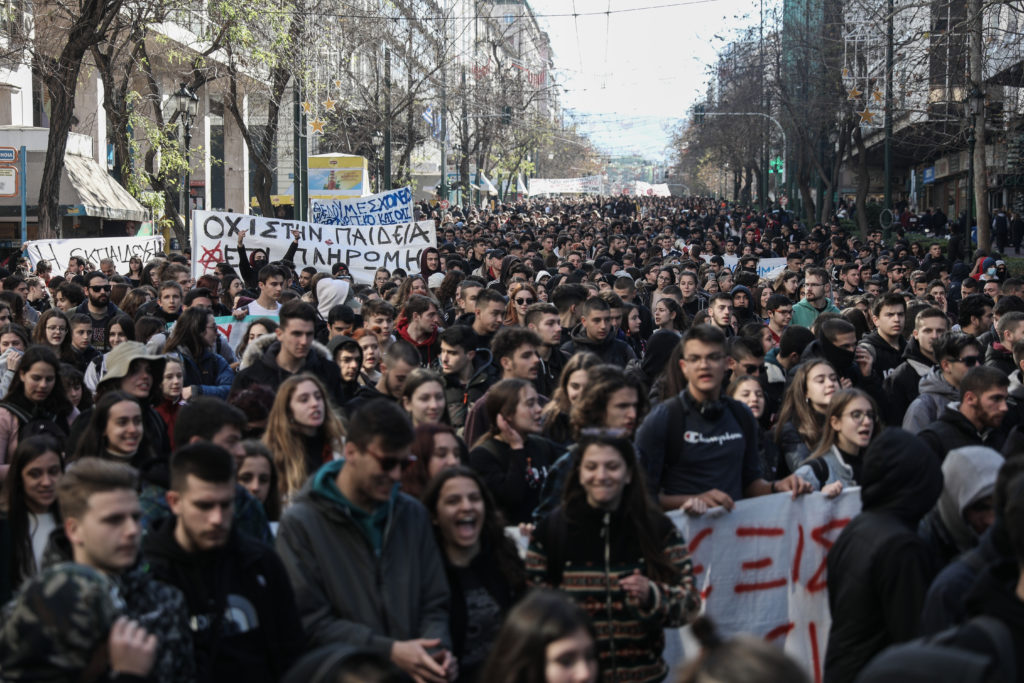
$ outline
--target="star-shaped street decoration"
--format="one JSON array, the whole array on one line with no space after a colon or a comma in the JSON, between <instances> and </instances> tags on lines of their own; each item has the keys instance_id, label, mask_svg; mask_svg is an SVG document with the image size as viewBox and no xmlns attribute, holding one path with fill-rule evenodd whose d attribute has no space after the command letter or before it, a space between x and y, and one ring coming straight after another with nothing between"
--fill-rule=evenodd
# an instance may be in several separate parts
<instances>
[{"instance_id":1,"label":"star-shaped street decoration","mask_svg":"<svg viewBox=\"0 0 1024 683\"><path fill-rule=\"evenodd\" d=\"M874 119L877 113L867 108L866 107L864 111L858 112L860 119L860 125L875 125Z\"/></svg>"},{"instance_id":2,"label":"star-shaped street decoration","mask_svg":"<svg viewBox=\"0 0 1024 683\"><path fill-rule=\"evenodd\" d=\"M324 127L326 122L322 120L318 117L316 117L309 122L313 133L322 135L324 132Z\"/></svg>"},{"instance_id":3,"label":"star-shaped street decoration","mask_svg":"<svg viewBox=\"0 0 1024 683\"><path fill-rule=\"evenodd\" d=\"M336 106L337 102L329 97L328 99L322 102L323 105L326 110L334 110Z\"/></svg>"},{"instance_id":4,"label":"star-shaped street decoration","mask_svg":"<svg viewBox=\"0 0 1024 683\"><path fill-rule=\"evenodd\" d=\"M303 101L302 104L303 111L306 115L307 114L311 113L312 107L312 103L308 101Z\"/></svg>"},{"instance_id":5,"label":"star-shaped street decoration","mask_svg":"<svg viewBox=\"0 0 1024 683\"><path fill-rule=\"evenodd\" d=\"M872 93L871 96L874 101L881 103L884 96L881 90L877 88L875 88Z\"/></svg>"},{"instance_id":6,"label":"star-shaped street decoration","mask_svg":"<svg viewBox=\"0 0 1024 683\"><path fill-rule=\"evenodd\" d=\"M339 89L341 88L342 82L340 79L335 79L333 82L336 88Z\"/></svg>"},{"instance_id":7,"label":"star-shaped street decoration","mask_svg":"<svg viewBox=\"0 0 1024 683\"><path fill-rule=\"evenodd\" d=\"M858 98L863 94L861 90L860 92L855 85L848 92L848 100L854 100Z\"/></svg>"}]
</instances>

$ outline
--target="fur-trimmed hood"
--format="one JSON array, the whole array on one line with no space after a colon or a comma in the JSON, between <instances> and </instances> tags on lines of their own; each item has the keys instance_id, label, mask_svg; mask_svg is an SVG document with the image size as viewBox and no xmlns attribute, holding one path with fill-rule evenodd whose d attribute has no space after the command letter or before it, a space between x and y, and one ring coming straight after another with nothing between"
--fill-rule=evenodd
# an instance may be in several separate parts
<instances>
[{"instance_id":1,"label":"fur-trimmed hood","mask_svg":"<svg viewBox=\"0 0 1024 683\"><path fill-rule=\"evenodd\" d=\"M256 338L247 345L239 365L239 370L249 367L255 363L257 359L263 355L273 343L277 341L275 333L269 333ZM331 354L327 347L319 342L313 341L312 351L319 353L326 360L331 362Z\"/></svg>"}]
</instances>

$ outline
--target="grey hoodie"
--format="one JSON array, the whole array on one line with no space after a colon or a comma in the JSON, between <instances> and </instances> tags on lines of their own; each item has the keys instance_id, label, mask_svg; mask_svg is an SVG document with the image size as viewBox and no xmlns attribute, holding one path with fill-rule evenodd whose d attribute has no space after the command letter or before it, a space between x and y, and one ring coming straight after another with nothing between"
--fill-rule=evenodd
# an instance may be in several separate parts
<instances>
[{"instance_id":1,"label":"grey hoodie","mask_svg":"<svg viewBox=\"0 0 1024 683\"><path fill-rule=\"evenodd\" d=\"M977 545L978 535L966 523L963 513L966 508L983 498L993 494L997 475L1005 459L997 451L983 446L969 446L950 451L942 465L944 480L944 488L937 504L937 512L960 553Z\"/></svg>"},{"instance_id":2,"label":"grey hoodie","mask_svg":"<svg viewBox=\"0 0 1024 683\"><path fill-rule=\"evenodd\" d=\"M944 378L939 368L934 368L921 378L919 385L920 394L910 405L905 414L902 427L913 434L917 434L938 418L944 408L950 403L959 401L961 393Z\"/></svg>"}]
</instances>

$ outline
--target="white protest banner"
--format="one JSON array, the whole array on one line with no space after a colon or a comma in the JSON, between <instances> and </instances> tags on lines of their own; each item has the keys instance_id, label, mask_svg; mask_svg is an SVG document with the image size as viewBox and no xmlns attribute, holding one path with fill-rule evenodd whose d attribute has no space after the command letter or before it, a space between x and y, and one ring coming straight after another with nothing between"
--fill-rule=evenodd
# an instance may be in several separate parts
<instances>
[{"instance_id":1,"label":"white protest banner","mask_svg":"<svg viewBox=\"0 0 1024 683\"><path fill-rule=\"evenodd\" d=\"M757 264L757 275L761 278L771 279L779 275L785 270L786 264L786 258L759 258ZM740 257L736 255L721 254L725 267L735 272ZM702 254L702 259L706 262L710 262L712 256L707 254Z\"/></svg>"},{"instance_id":2,"label":"white protest banner","mask_svg":"<svg viewBox=\"0 0 1024 683\"><path fill-rule=\"evenodd\" d=\"M371 226L392 225L412 222L414 217L412 202L413 195L410 187L397 189L353 199L336 200L326 199L312 199L310 205L310 222L327 225L342 225Z\"/></svg>"},{"instance_id":3,"label":"white protest banner","mask_svg":"<svg viewBox=\"0 0 1024 683\"><path fill-rule=\"evenodd\" d=\"M738 501L730 513L719 507L700 517L690 517L678 511L667 514L688 544L696 582L704 601L703 612L712 619L723 636L749 633L783 645L784 650L805 667L815 683L821 683L825 649L831 622L827 598L826 555L843 528L861 511L860 488L849 488L833 500L817 492L792 499L789 492ZM684 629L666 629L665 660L675 669L683 660ZM524 557L528 540L517 527L506 527L505 534L516 542Z\"/></svg>"},{"instance_id":4,"label":"white protest banner","mask_svg":"<svg viewBox=\"0 0 1024 683\"><path fill-rule=\"evenodd\" d=\"M139 257L144 264L155 256L163 256L163 237L156 235L149 236L60 239L37 240L25 243L24 248L33 267L41 260L46 260L53 264L53 273L63 272L67 268L69 257L79 257L91 264L93 268L98 269L100 260L106 258L113 258L115 271L127 274L129 261L133 257Z\"/></svg>"},{"instance_id":5,"label":"white protest banner","mask_svg":"<svg viewBox=\"0 0 1024 683\"><path fill-rule=\"evenodd\" d=\"M381 266L390 270L400 267L411 273L420 272L419 257L422 249L436 245L435 225L432 220L383 226L353 226L327 225L221 212L196 211L192 239L192 271L195 278L214 271L217 262L226 262L234 266L238 264L237 238L239 231L247 231L243 243L250 254L254 248L266 250L271 261L282 258L293 240L292 231L299 231L299 245L293 262L297 270L310 266L322 272L330 272L335 263L346 263L355 282L371 284L375 270Z\"/></svg>"},{"instance_id":6,"label":"white protest banner","mask_svg":"<svg viewBox=\"0 0 1024 683\"><path fill-rule=\"evenodd\" d=\"M690 517L680 512L669 513L687 542L692 557L695 577L704 599L704 609L725 637L746 632L784 645L785 651L805 666L815 683L821 683L825 650L831 622L827 597L826 556L840 532L861 509L860 488L850 488L833 500L818 493L803 495L794 500L788 492L739 501L730 513Z\"/></svg>"},{"instance_id":7,"label":"white protest banner","mask_svg":"<svg viewBox=\"0 0 1024 683\"><path fill-rule=\"evenodd\" d=\"M603 176L596 175L578 178L545 179L533 178L529 179L529 195L533 196L545 194L578 194L582 193L603 194Z\"/></svg>"},{"instance_id":8,"label":"white protest banner","mask_svg":"<svg viewBox=\"0 0 1024 683\"><path fill-rule=\"evenodd\" d=\"M277 322L277 316L253 316L249 315L242 320L237 319L232 316L221 316L215 317L215 323L220 333L224 334L233 350L236 350L243 340L248 332L248 328L253 321L262 318L268 318Z\"/></svg>"}]
</instances>

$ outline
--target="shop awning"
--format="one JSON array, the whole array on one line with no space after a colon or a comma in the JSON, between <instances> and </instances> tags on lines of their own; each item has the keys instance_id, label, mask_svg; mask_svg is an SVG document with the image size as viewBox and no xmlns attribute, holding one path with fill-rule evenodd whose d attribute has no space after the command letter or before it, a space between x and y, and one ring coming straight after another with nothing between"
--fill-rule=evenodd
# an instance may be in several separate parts
<instances>
[{"instance_id":1,"label":"shop awning","mask_svg":"<svg viewBox=\"0 0 1024 683\"><path fill-rule=\"evenodd\" d=\"M65 154L63 175L60 192L62 207L65 215L96 217L111 220L124 220L142 222L148 220L148 213L144 207L98 163L92 158L74 154Z\"/></svg>"}]
</instances>

